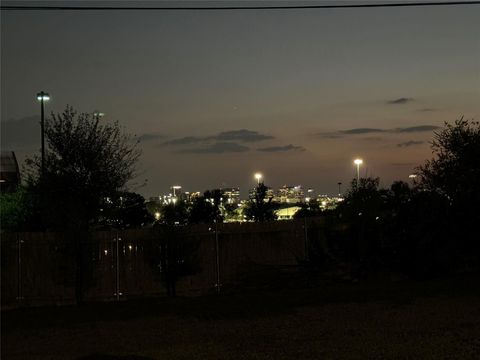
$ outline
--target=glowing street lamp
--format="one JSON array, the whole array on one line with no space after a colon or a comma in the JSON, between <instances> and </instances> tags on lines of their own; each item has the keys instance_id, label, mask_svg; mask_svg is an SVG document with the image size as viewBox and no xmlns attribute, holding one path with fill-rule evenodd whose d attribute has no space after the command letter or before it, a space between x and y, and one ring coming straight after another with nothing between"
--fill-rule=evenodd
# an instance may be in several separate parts
<instances>
[{"instance_id":1,"label":"glowing street lamp","mask_svg":"<svg viewBox=\"0 0 480 360\"><path fill-rule=\"evenodd\" d=\"M260 183L260 181L262 178L263 177L261 173L255 173L255 175L254 176L257 181L257 185L261 184Z\"/></svg>"},{"instance_id":2,"label":"glowing street lamp","mask_svg":"<svg viewBox=\"0 0 480 360\"><path fill-rule=\"evenodd\" d=\"M357 167L357 182L359 182L359 177L360 179L359 173L359 169L361 164L363 164L363 160L358 158L354 160L354 163Z\"/></svg>"},{"instance_id":3,"label":"glowing street lamp","mask_svg":"<svg viewBox=\"0 0 480 360\"><path fill-rule=\"evenodd\" d=\"M41 167L42 175L44 174L45 164L45 150L44 129L44 102L49 101L50 97L48 93L42 91L38 93L37 94L37 100L40 101L41 107Z\"/></svg>"},{"instance_id":4,"label":"glowing street lamp","mask_svg":"<svg viewBox=\"0 0 480 360\"><path fill-rule=\"evenodd\" d=\"M174 185L173 187L172 185L173 192L173 196L176 197L176 190L180 190L182 187L178 185Z\"/></svg>"},{"instance_id":5,"label":"glowing street lamp","mask_svg":"<svg viewBox=\"0 0 480 360\"><path fill-rule=\"evenodd\" d=\"M97 110L93 112L94 119L98 121L101 118L105 116L105 113L101 112Z\"/></svg>"}]
</instances>

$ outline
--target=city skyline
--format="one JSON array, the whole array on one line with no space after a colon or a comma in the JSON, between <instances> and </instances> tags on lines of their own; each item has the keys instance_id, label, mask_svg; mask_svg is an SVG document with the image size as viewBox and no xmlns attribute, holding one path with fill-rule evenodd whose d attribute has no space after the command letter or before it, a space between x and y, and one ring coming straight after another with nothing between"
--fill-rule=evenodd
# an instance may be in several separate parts
<instances>
[{"instance_id":1,"label":"city skyline","mask_svg":"<svg viewBox=\"0 0 480 360\"><path fill-rule=\"evenodd\" d=\"M148 198L177 183L194 190L236 186L247 190L253 183L252 173L261 170L269 187L300 183L326 193L335 194L341 181L345 188L356 175L353 158L363 158L362 176L379 176L386 187L394 180L407 180L414 168L432 156L429 145L435 129L462 116L479 119L480 71L479 15L470 6L387 9L363 9L259 11L219 13L195 12L68 12L2 11L2 108L1 112L2 150L15 150L20 162L40 150L39 106L34 96L41 90L52 96L45 113L62 111L68 103L81 112L103 111L102 121L118 120L127 131L138 135L143 153L139 164L137 185L148 179L147 186L132 189ZM39 39L33 34L48 34Z\"/></svg>"},{"instance_id":2,"label":"city skyline","mask_svg":"<svg viewBox=\"0 0 480 360\"><path fill-rule=\"evenodd\" d=\"M300 183L285 183L281 185L275 186L270 185L265 179L263 173L257 172L250 177L253 179L250 186L246 188L242 188L234 185L230 186L213 186L203 189L199 189L198 187L186 188L180 183L176 183L175 185L170 185L167 193L164 188L160 190L155 194L146 197L146 199L151 198L172 196L175 197L175 193L176 191L182 194L191 194L203 196L204 193L212 190L230 191L235 190L239 192L239 199L246 200L249 198L249 194L261 183L265 185L269 189L275 192L275 196L279 197L282 190L300 190L302 194L303 199L309 198L308 193L313 193L313 197L334 196L342 195L349 188L350 183L345 184L341 182L336 183L337 191L335 192L329 193L321 191L321 189L315 189L309 186L305 186ZM411 174L407 177L412 181L412 176L417 176ZM273 183L278 183L278 181L273 181Z\"/></svg>"}]
</instances>

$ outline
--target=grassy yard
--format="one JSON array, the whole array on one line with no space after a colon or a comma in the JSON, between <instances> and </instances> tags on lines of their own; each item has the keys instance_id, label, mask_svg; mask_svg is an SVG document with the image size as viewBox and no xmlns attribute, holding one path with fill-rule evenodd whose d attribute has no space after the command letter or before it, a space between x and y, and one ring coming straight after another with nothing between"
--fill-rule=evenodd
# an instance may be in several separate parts
<instances>
[{"instance_id":1,"label":"grassy yard","mask_svg":"<svg viewBox=\"0 0 480 360\"><path fill-rule=\"evenodd\" d=\"M2 359L14 360L23 359L274 359L445 359L480 359L480 283L477 276L461 277L426 282L374 280L352 284L318 283L308 286L302 281L291 277L282 282L287 285L255 290L249 289L230 291L226 294L189 298L133 300L116 303L96 303L77 307L71 306L9 310L2 312Z\"/></svg>"}]
</instances>

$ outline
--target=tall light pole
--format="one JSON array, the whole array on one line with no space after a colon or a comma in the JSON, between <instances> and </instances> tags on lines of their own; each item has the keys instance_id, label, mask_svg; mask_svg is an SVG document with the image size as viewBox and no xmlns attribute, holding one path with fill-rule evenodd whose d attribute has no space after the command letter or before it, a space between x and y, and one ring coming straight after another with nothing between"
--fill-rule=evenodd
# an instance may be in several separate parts
<instances>
[{"instance_id":1,"label":"tall light pole","mask_svg":"<svg viewBox=\"0 0 480 360\"><path fill-rule=\"evenodd\" d=\"M42 91L37 94L37 100L40 101L41 107L41 169L42 175L44 174L45 164L45 151L44 130L44 103L49 100L50 100L50 98L49 94L43 91Z\"/></svg>"},{"instance_id":2,"label":"tall light pole","mask_svg":"<svg viewBox=\"0 0 480 360\"><path fill-rule=\"evenodd\" d=\"M339 190L338 195L341 196L341 188L342 182L338 182L337 185L338 183L338 188Z\"/></svg>"},{"instance_id":3,"label":"tall light pole","mask_svg":"<svg viewBox=\"0 0 480 360\"><path fill-rule=\"evenodd\" d=\"M93 115L95 120L98 121L100 120L100 118L105 116L105 113L101 112L97 110L95 111L94 111Z\"/></svg>"},{"instance_id":4,"label":"tall light pole","mask_svg":"<svg viewBox=\"0 0 480 360\"><path fill-rule=\"evenodd\" d=\"M176 197L176 190L180 190L182 187L178 185L174 185L172 186L173 192L173 196Z\"/></svg>"},{"instance_id":5,"label":"tall light pole","mask_svg":"<svg viewBox=\"0 0 480 360\"><path fill-rule=\"evenodd\" d=\"M255 173L255 175L254 176L257 181L257 185L261 184L260 183L260 181L262 178L263 177L261 173Z\"/></svg>"},{"instance_id":6,"label":"tall light pole","mask_svg":"<svg viewBox=\"0 0 480 360\"><path fill-rule=\"evenodd\" d=\"M354 160L354 163L357 167L357 184L359 181L359 177L360 179L359 173L359 169L361 164L363 164L363 160L358 158Z\"/></svg>"}]
</instances>

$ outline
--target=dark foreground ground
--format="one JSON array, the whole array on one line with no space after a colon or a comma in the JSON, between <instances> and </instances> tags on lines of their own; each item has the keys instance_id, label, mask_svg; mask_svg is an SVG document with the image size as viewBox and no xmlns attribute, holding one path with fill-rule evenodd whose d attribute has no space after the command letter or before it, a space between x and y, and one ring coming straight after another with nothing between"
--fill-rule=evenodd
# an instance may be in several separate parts
<instances>
[{"instance_id":1,"label":"dark foreground ground","mask_svg":"<svg viewBox=\"0 0 480 360\"><path fill-rule=\"evenodd\" d=\"M102 360L127 359L377 359L480 359L480 280L478 276L467 276L421 282L408 281L372 280L355 284L317 283L309 286L289 275L290 279L277 279L277 286L258 290L246 289L233 293L192 298L133 300L117 303L98 303L75 307L71 306L9 310L2 312L2 359L98 359Z\"/></svg>"}]
</instances>

